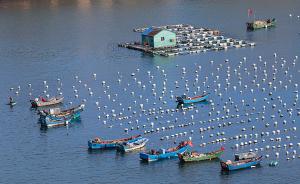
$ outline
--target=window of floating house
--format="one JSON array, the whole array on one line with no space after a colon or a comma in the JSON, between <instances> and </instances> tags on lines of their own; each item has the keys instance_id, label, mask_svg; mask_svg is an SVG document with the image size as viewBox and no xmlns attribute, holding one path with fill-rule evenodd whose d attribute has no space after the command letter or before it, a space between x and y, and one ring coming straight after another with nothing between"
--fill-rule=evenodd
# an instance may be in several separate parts
<instances>
[{"instance_id":1,"label":"window of floating house","mask_svg":"<svg viewBox=\"0 0 300 184\"><path fill-rule=\"evenodd\" d=\"M170 42L174 42L174 39L170 39Z\"/></svg>"},{"instance_id":2,"label":"window of floating house","mask_svg":"<svg viewBox=\"0 0 300 184\"><path fill-rule=\"evenodd\" d=\"M166 39L163 37L161 37L161 41L164 41Z\"/></svg>"}]
</instances>

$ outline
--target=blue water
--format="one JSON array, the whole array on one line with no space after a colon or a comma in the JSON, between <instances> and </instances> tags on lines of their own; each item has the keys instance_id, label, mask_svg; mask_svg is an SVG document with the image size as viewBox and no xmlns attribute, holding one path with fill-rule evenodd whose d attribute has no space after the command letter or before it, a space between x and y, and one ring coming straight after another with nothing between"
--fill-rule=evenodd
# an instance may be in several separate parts
<instances>
[{"instance_id":1,"label":"blue water","mask_svg":"<svg viewBox=\"0 0 300 184\"><path fill-rule=\"evenodd\" d=\"M130 1L61 1L57 0L45 1L15 1L1 0L0 5L0 99L0 120L0 183L189 183L297 183L300 179L299 174L299 127L298 104L294 84L299 84L299 60L294 57L300 55L299 14L300 4L297 0L281 1L277 0L253 1ZM270 155L263 162L261 167L227 174L221 174L219 161L180 165L177 159L147 164L139 161L138 152L124 155L117 153L113 150L93 152L87 151L87 141L96 136L106 139L111 139L140 134L152 129L151 122L155 123L153 129L160 128L160 132L144 135L150 139L147 148L173 147L180 141L191 137L194 143L194 149L203 152L215 150L222 146L226 147L226 152L221 158L225 160L233 159L233 153L263 148L279 144L282 148L259 151L261 155ZM117 47L118 42L140 40L139 34L131 32L134 27L186 23L198 26L220 29L225 36L257 42L257 46L253 48L244 48L174 57L151 56L135 51ZM46 92L50 96L59 94L56 88L60 88L65 98L64 108L76 105L86 99L86 108L82 115L81 120L72 126L41 130L35 110L30 109L29 100ZM194 110L160 114L159 109L176 109L175 99L170 99L171 91L174 96L186 93L190 96L206 91L211 93L210 103L197 104ZM245 32L245 23L248 19L247 8L254 8L256 18L276 17L279 25L274 29ZM248 134L247 139L233 140L201 147L200 144L209 142L219 138L228 138ZM257 144L241 147L237 150L230 147L250 140L258 140ZM11 109L6 105L8 96L13 96L18 104ZM276 160L275 152L280 153L278 167L272 168L267 165L272 160ZM116 121L113 117L114 111L117 116L120 112L132 118ZM200 134L199 128L213 127L214 129ZM167 127L175 124L175 129L162 131L160 127ZM170 135L187 132L187 136L180 136L175 139ZM260 137L261 131L270 132L270 136ZM147 110L155 108L156 115L149 115ZM193 122L195 124L181 128L176 126ZM143 114L139 105L143 103L147 115ZM218 128L218 124L230 123L233 125ZM193 86L196 74L199 74L199 81ZM156 98L152 90L154 82L156 85ZM162 93L165 78L166 90L164 97ZM279 137L283 140L276 142L269 139ZM75 98L74 88L78 90L79 98ZM284 144L291 144L295 146L284 149ZM280 134L273 135L272 131L281 130ZM170 136L169 140L159 140L164 136ZM187 74L182 74L182 67L186 68ZM189 91L184 90L187 79ZM286 111L293 108L291 117ZM138 81L145 85L145 89L138 85ZM175 81L178 81L180 88L175 88ZM43 81L47 81L48 91L44 86ZM227 78L230 85L225 91ZM257 71L253 70L253 63L258 67ZM93 92L93 96L89 95L88 87ZM277 72L273 81L274 67ZM129 129L128 135L124 131L125 127ZM242 79L239 87L239 72ZM291 154L295 149L295 160ZM106 85L102 86L101 81L106 81ZM217 136L217 132L226 134ZM277 59L272 55L277 52ZM101 110L97 109L96 100ZM226 75L228 67L230 76ZM256 74L258 78L252 83ZM136 73L133 78L130 73ZM270 88L268 82L273 82ZM236 92L232 86L237 86ZM273 122L279 122L276 127ZM267 78L263 74L265 69ZM28 87L29 82L33 88ZM229 108L228 118L226 112ZM245 63L243 57L247 58ZM97 77L93 78L95 72ZM266 82L261 81L266 78Z\"/></svg>"}]
</instances>

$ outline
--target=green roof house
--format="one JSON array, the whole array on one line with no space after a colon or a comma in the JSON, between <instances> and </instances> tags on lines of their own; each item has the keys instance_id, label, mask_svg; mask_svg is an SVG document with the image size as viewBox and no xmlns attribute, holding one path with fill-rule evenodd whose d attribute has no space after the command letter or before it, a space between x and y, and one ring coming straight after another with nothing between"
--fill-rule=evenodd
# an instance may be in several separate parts
<instances>
[{"instance_id":1,"label":"green roof house","mask_svg":"<svg viewBox=\"0 0 300 184\"><path fill-rule=\"evenodd\" d=\"M162 29L148 28L142 34L142 45L144 46L148 46L153 48L172 47L176 46L176 34L170 31Z\"/></svg>"}]
</instances>

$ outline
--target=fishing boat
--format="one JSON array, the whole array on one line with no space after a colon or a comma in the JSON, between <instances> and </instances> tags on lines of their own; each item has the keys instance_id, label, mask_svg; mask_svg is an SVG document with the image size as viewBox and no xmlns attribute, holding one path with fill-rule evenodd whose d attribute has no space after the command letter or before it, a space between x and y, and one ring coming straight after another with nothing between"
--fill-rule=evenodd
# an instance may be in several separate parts
<instances>
[{"instance_id":1,"label":"fishing boat","mask_svg":"<svg viewBox=\"0 0 300 184\"><path fill-rule=\"evenodd\" d=\"M175 102L178 102L180 104L187 104L199 102L207 100L207 99L209 95L209 93L205 93L205 94L198 96L192 97L188 97L185 95L180 96L182 97L176 97L177 101Z\"/></svg>"},{"instance_id":2,"label":"fishing boat","mask_svg":"<svg viewBox=\"0 0 300 184\"><path fill-rule=\"evenodd\" d=\"M47 99L46 99L42 97L43 98L38 99L40 98L35 98L34 100L30 100L31 104L33 108L42 107L54 105L58 104L63 102L63 97L55 97Z\"/></svg>"},{"instance_id":3,"label":"fishing boat","mask_svg":"<svg viewBox=\"0 0 300 184\"><path fill-rule=\"evenodd\" d=\"M252 31L257 29L266 28L275 27L276 25L276 20L274 17L271 21L271 19L263 20L256 20L252 22L248 22L246 23L247 27L247 30L251 30Z\"/></svg>"},{"instance_id":4,"label":"fishing boat","mask_svg":"<svg viewBox=\"0 0 300 184\"><path fill-rule=\"evenodd\" d=\"M80 117L80 113L84 110L85 105L83 104L82 104L75 107L69 109L63 110L62 110L59 108L53 108L49 110L45 110L39 111L40 119L41 120L43 121L46 117L48 117L55 120L64 120L72 118L70 119L75 119L79 117Z\"/></svg>"},{"instance_id":5,"label":"fishing boat","mask_svg":"<svg viewBox=\"0 0 300 184\"><path fill-rule=\"evenodd\" d=\"M12 106L11 107L16 105L18 103L14 101L7 103L6 105Z\"/></svg>"},{"instance_id":6,"label":"fishing boat","mask_svg":"<svg viewBox=\"0 0 300 184\"><path fill-rule=\"evenodd\" d=\"M111 140L103 140L97 137L92 140L90 140L88 141L88 145L89 149L109 149L116 148L118 144L121 144L125 142L133 142L142 135L137 135L135 136L134 136L127 138Z\"/></svg>"},{"instance_id":7,"label":"fishing boat","mask_svg":"<svg viewBox=\"0 0 300 184\"><path fill-rule=\"evenodd\" d=\"M145 147L145 146L149 139L140 137L137 138L133 140L135 141L123 142L124 143L117 144L117 150L123 152L128 152L140 149L144 147Z\"/></svg>"},{"instance_id":8,"label":"fishing boat","mask_svg":"<svg viewBox=\"0 0 300 184\"><path fill-rule=\"evenodd\" d=\"M181 162L191 162L200 161L211 160L219 158L224 152L224 147L219 148L221 149L212 152L204 153L190 152L186 152L182 154L178 154L178 157Z\"/></svg>"},{"instance_id":9,"label":"fishing boat","mask_svg":"<svg viewBox=\"0 0 300 184\"><path fill-rule=\"evenodd\" d=\"M67 117L57 118L54 116L47 116L43 119L41 119L41 126L44 127L50 128L51 127L65 126L71 123L76 122L79 118L80 120L80 114L76 113L74 114L73 114Z\"/></svg>"},{"instance_id":10,"label":"fishing boat","mask_svg":"<svg viewBox=\"0 0 300 184\"><path fill-rule=\"evenodd\" d=\"M13 99L12 97L9 97L9 103L8 101L7 105L11 106L11 107L16 105L17 104Z\"/></svg>"},{"instance_id":11,"label":"fishing boat","mask_svg":"<svg viewBox=\"0 0 300 184\"><path fill-rule=\"evenodd\" d=\"M166 149L168 150L163 149L157 150L159 151L153 150L153 149L147 152L144 152L140 153L140 159L146 161L150 162L152 161L156 161L164 159L174 158L178 157L178 154L182 154L188 150L188 149L192 147L192 142L190 141L182 141L177 147Z\"/></svg>"},{"instance_id":12,"label":"fishing boat","mask_svg":"<svg viewBox=\"0 0 300 184\"><path fill-rule=\"evenodd\" d=\"M222 170L231 171L243 169L248 168L254 167L260 164L261 160L262 160L262 156L260 156L252 159L248 159L236 161L233 161L229 160L225 162L223 161L220 162Z\"/></svg>"},{"instance_id":13,"label":"fishing boat","mask_svg":"<svg viewBox=\"0 0 300 184\"><path fill-rule=\"evenodd\" d=\"M71 119L65 120L54 120L47 117L46 117L44 121L41 122L41 127L51 128L52 127L66 126L72 121Z\"/></svg>"}]
</instances>

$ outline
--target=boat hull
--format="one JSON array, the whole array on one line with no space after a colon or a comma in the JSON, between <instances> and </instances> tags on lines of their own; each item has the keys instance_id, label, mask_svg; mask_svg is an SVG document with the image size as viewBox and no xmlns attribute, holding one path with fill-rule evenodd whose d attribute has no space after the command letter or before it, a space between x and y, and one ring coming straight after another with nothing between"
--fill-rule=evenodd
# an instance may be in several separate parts
<instances>
[{"instance_id":1,"label":"boat hull","mask_svg":"<svg viewBox=\"0 0 300 184\"><path fill-rule=\"evenodd\" d=\"M243 169L250 168L253 166L261 165L260 164L262 159L261 157L259 158L249 162L243 163L238 165L230 164L226 164L226 163L222 161L220 162L222 170L231 171Z\"/></svg>"},{"instance_id":2,"label":"boat hull","mask_svg":"<svg viewBox=\"0 0 300 184\"><path fill-rule=\"evenodd\" d=\"M52 119L51 117L47 117L41 121L41 125L42 127L46 127L50 128L53 127L64 126L68 125L68 124L78 120L79 118L80 120L80 113L76 114L73 114L73 116L69 118L59 119Z\"/></svg>"},{"instance_id":3,"label":"boat hull","mask_svg":"<svg viewBox=\"0 0 300 184\"><path fill-rule=\"evenodd\" d=\"M77 108L75 108L73 112L67 114L62 116L49 114L41 113L40 116L40 120L44 121L47 117L53 120L62 121L66 120L67 119L75 119L79 117L80 117L80 115L84 108L83 107L85 106L80 106Z\"/></svg>"},{"instance_id":4,"label":"boat hull","mask_svg":"<svg viewBox=\"0 0 300 184\"><path fill-rule=\"evenodd\" d=\"M90 140L89 139L88 144L89 149L93 150L100 149L113 149L117 148L118 144L121 144L125 142L133 142L141 136L139 135L137 136L130 138L132 139L126 140L122 140L110 143L99 143L92 141L94 140Z\"/></svg>"},{"instance_id":5,"label":"boat hull","mask_svg":"<svg viewBox=\"0 0 300 184\"><path fill-rule=\"evenodd\" d=\"M250 22L246 23L247 26L247 30L253 31L254 30L265 28L269 28L274 27L276 26L276 22L277 21L273 20L269 22L265 21L258 21ZM255 22L260 22L258 23Z\"/></svg>"},{"instance_id":6,"label":"boat hull","mask_svg":"<svg viewBox=\"0 0 300 184\"><path fill-rule=\"evenodd\" d=\"M117 150L123 152L130 152L132 151L141 149L145 147L147 142L148 142L148 139L140 137L138 138L134 141L129 142L122 144L118 144L117 146Z\"/></svg>"},{"instance_id":7,"label":"boat hull","mask_svg":"<svg viewBox=\"0 0 300 184\"><path fill-rule=\"evenodd\" d=\"M223 151L218 151L220 152L213 153L209 154L211 153L204 153L203 155L197 156L192 157L192 156L188 154L189 155L183 154L179 154L178 156L181 162L196 162L210 160L217 159L225 152Z\"/></svg>"},{"instance_id":8,"label":"boat hull","mask_svg":"<svg viewBox=\"0 0 300 184\"><path fill-rule=\"evenodd\" d=\"M180 104L188 104L200 102L205 101L208 99L209 95L210 94L206 94L202 96L201 97L188 99L189 98L179 97L177 98L177 102Z\"/></svg>"},{"instance_id":9,"label":"boat hull","mask_svg":"<svg viewBox=\"0 0 300 184\"><path fill-rule=\"evenodd\" d=\"M175 158L179 157L178 156L178 154L182 154L190 148L190 146L188 145L186 146L185 146L181 148L176 151L172 152L168 152L163 154L154 155L146 153L140 153L140 159L146 161L150 162L155 161L166 159Z\"/></svg>"}]
</instances>

